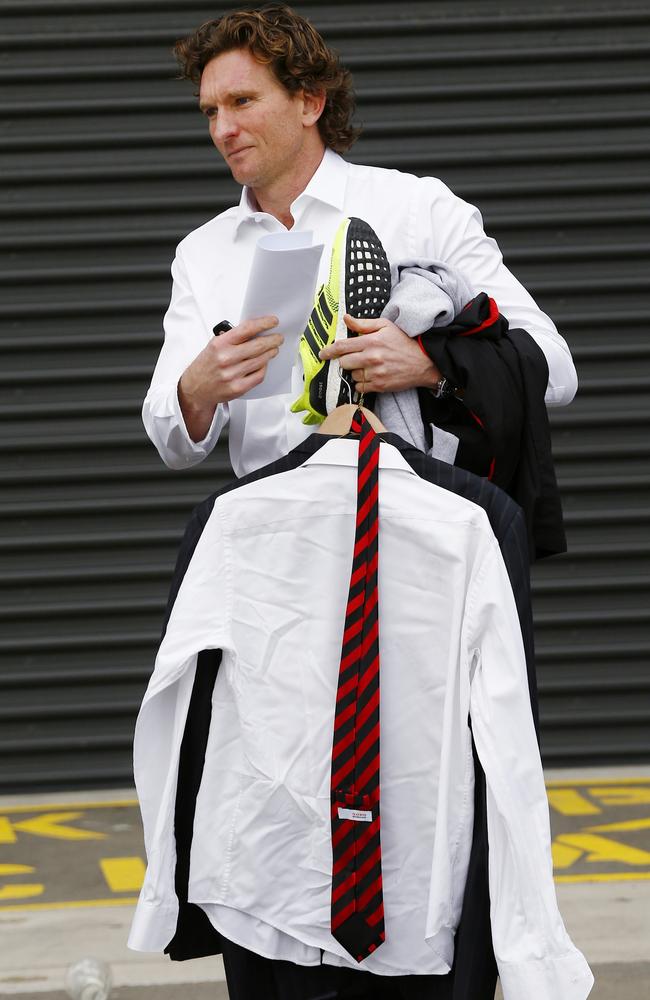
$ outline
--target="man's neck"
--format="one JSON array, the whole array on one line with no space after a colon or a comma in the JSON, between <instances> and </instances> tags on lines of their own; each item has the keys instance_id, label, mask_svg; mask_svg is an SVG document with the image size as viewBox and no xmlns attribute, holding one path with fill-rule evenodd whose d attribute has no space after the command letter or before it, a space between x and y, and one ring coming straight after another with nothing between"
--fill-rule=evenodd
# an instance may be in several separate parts
<instances>
[{"instance_id":1,"label":"man's neck","mask_svg":"<svg viewBox=\"0 0 650 1000\"><path fill-rule=\"evenodd\" d=\"M291 229L295 223L290 210L292 204L299 195L305 190L321 163L325 152L325 147L321 145L313 149L311 155L303 155L296 171L291 177L283 178L267 189L251 189L251 193L261 211L271 215L278 219L287 229Z\"/></svg>"}]
</instances>

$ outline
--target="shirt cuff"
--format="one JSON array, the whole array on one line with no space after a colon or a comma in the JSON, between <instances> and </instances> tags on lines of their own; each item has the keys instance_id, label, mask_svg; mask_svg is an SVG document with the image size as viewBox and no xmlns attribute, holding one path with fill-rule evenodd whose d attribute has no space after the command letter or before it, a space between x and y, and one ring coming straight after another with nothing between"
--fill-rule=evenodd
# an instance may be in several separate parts
<instances>
[{"instance_id":1,"label":"shirt cuff","mask_svg":"<svg viewBox=\"0 0 650 1000\"><path fill-rule=\"evenodd\" d=\"M594 979L585 959L579 951L575 950L557 958L549 957L518 962L508 962L498 961L498 969L501 982L504 1000L551 1000L585 1000L591 991Z\"/></svg>"},{"instance_id":2,"label":"shirt cuff","mask_svg":"<svg viewBox=\"0 0 650 1000\"><path fill-rule=\"evenodd\" d=\"M172 398L173 413L178 424L179 429L185 440L186 446L196 453L202 453L204 457L211 451L215 444L224 421L222 404L217 404L210 426L204 437L196 443L190 436L186 426L178 395L178 386L175 386Z\"/></svg>"},{"instance_id":3,"label":"shirt cuff","mask_svg":"<svg viewBox=\"0 0 650 1000\"><path fill-rule=\"evenodd\" d=\"M213 449L228 419L228 404L219 404L207 433L201 441L194 442L187 431L177 394L177 384L156 387L149 392L144 402L142 414L144 424L148 435L156 447L164 463L170 468L178 470L193 466L201 462Z\"/></svg>"},{"instance_id":4,"label":"shirt cuff","mask_svg":"<svg viewBox=\"0 0 650 1000\"><path fill-rule=\"evenodd\" d=\"M557 386L555 387L548 387L545 393L544 399L547 406L559 406L566 405L566 401L569 396L568 390L563 386Z\"/></svg>"}]
</instances>

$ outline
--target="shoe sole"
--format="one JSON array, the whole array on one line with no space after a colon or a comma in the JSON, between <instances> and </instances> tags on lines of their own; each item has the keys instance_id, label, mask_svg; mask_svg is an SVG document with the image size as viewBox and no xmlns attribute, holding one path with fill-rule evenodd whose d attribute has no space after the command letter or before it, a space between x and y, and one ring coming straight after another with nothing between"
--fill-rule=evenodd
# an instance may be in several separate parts
<instances>
[{"instance_id":1,"label":"shoe sole","mask_svg":"<svg viewBox=\"0 0 650 1000\"><path fill-rule=\"evenodd\" d=\"M349 220L345 238L345 257L344 266L339 266L339 309L334 340L345 339L358 335L348 331L343 318L346 313L358 318L379 318L390 298L391 284L390 268L384 248L376 233L365 221L353 217ZM326 401L327 413L345 403L355 403L359 400L351 375L337 364L328 363Z\"/></svg>"}]
</instances>

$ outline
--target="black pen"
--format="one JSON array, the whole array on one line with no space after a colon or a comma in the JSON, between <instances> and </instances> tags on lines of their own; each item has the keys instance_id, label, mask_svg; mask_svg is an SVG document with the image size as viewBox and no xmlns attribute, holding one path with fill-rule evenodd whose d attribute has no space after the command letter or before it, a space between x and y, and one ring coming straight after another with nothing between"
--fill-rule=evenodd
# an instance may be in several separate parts
<instances>
[{"instance_id":1,"label":"black pen","mask_svg":"<svg viewBox=\"0 0 650 1000\"><path fill-rule=\"evenodd\" d=\"M213 333L216 337L224 333L233 328L233 324L226 320L223 320L213 327Z\"/></svg>"}]
</instances>

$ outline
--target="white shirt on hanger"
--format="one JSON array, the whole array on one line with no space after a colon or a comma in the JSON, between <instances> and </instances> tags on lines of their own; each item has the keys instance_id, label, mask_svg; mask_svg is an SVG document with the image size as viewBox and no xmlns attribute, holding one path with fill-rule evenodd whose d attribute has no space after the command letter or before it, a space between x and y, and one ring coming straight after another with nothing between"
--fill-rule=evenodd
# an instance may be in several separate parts
<instances>
[{"instance_id":1,"label":"white shirt on hanger","mask_svg":"<svg viewBox=\"0 0 650 1000\"><path fill-rule=\"evenodd\" d=\"M232 207L189 234L178 246L172 266L173 287L170 305L164 319L165 339L142 410L146 430L167 465L178 470L199 463L212 451L225 425L229 426L230 459L238 478L288 453L313 430L302 423L302 414L291 413L289 407L302 391L302 366L295 366L292 393L259 400L237 400L218 406L206 438L195 444L187 434L177 396L177 384L184 370L208 343L214 326L223 319L238 322L256 242L265 233L283 231L285 227L274 217L253 208L245 187L238 206ZM308 187L290 206L295 228L314 231L314 242L325 244L318 283L327 280L332 242L342 217L355 216L366 220L380 236L391 263L419 257L443 261L461 270L477 294L483 290L493 297L512 328L523 328L534 338L546 356L549 372L546 405L567 405L576 393L577 378L568 346L553 323L504 264L496 241L484 233L479 210L453 194L440 179L348 163L328 148Z\"/></svg>"},{"instance_id":2,"label":"white shirt on hanger","mask_svg":"<svg viewBox=\"0 0 650 1000\"><path fill-rule=\"evenodd\" d=\"M324 963L362 968L382 975L446 973L452 964L454 931L459 920L472 834L473 768L468 717L486 776L492 933L505 1000L584 1000L594 982L585 960L570 941L558 910L552 877L548 807L529 701L523 649L514 599L496 540L483 509L418 477L394 447L381 443L379 501L379 618L381 714L381 836L386 942L358 966L331 936L330 770L334 709L355 528L357 442L331 440L299 468L256 481L219 497L182 582L137 722L134 771L143 815L148 867L129 942L137 950L163 950L176 930L174 811L178 760L198 652L211 647L224 650L213 696L212 720L194 824L188 896L226 937L262 955L309 965Z\"/></svg>"}]
</instances>

